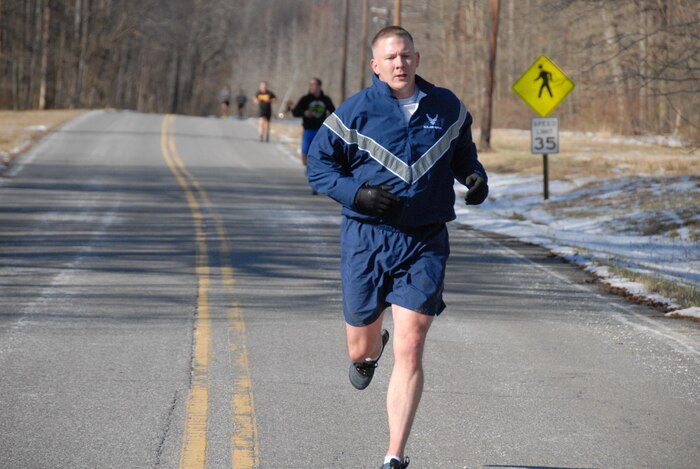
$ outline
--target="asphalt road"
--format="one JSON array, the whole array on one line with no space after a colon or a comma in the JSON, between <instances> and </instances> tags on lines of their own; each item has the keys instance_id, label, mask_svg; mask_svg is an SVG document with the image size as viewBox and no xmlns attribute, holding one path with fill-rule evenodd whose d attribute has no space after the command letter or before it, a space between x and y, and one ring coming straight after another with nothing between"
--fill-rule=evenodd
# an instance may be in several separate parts
<instances>
[{"instance_id":1,"label":"asphalt road","mask_svg":"<svg viewBox=\"0 0 700 469\"><path fill-rule=\"evenodd\" d=\"M361 393L348 384L338 267L339 207L329 199L311 196L300 164L277 143L259 143L253 122L107 111L87 113L50 136L17 161L0 179L0 467L7 468L379 468L386 448L385 392L393 356L387 349L371 387ZM407 450L414 468L697 468L700 459L700 328L697 322L665 318L659 313L604 292L583 273L534 246L451 225L452 254L447 272L446 311L432 326L426 350L426 389Z\"/></svg>"}]
</instances>

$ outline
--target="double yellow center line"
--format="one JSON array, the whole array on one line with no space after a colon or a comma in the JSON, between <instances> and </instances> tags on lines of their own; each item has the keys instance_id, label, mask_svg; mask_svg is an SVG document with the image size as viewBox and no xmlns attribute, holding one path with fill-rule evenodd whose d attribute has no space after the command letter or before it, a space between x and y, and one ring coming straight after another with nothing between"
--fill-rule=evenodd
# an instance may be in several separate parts
<instances>
[{"instance_id":1,"label":"double yellow center line","mask_svg":"<svg viewBox=\"0 0 700 469\"><path fill-rule=\"evenodd\" d=\"M161 149L164 160L184 191L194 224L197 250L196 261L196 271L198 282L198 297L194 333L194 348L192 368L192 380L188 395L185 424L180 455L180 469L205 469L207 464L207 437L209 406L209 364L212 353L211 346L211 333L208 296L213 274L208 252L209 248L202 207L206 207L207 217L216 226L220 262L218 266L222 283L233 299L234 281L233 267L229 264L230 250L223 221L215 212L206 191L186 167L177 150L172 130L175 116L166 114L161 125ZM232 467L236 469L246 469L258 467L260 458L258 437L247 350L245 324L240 307L232 300L227 312L229 327L228 351L235 380L232 384L231 410L232 420L231 455Z\"/></svg>"}]
</instances>

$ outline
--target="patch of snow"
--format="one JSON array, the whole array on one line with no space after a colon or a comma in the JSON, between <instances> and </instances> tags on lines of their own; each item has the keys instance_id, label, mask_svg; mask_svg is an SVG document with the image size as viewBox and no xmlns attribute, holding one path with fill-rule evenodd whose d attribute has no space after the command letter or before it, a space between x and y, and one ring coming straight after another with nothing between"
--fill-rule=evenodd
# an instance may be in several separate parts
<instances>
[{"instance_id":1,"label":"patch of snow","mask_svg":"<svg viewBox=\"0 0 700 469\"><path fill-rule=\"evenodd\" d=\"M624 290L637 297L643 297L671 308L678 307L673 301L647 291L643 285L613 275L605 268L597 265L596 261L620 266L630 270L679 282L692 287L700 287L700 243L691 239L686 228L679 229L677 237L654 235L632 234L618 228L622 219L643 219L659 215L635 209L620 214L603 211L592 216L586 203L574 204L577 198L594 195L596 199L612 198L623 193L635 193L642 188L649 189L649 183L639 178L616 181L590 189L576 190L583 182L553 181L550 185L550 201L543 201L541 177L490 173L489 178L490 196L482 206L465 206L463 200L465 189L459 185L454 186L458 196L455 208L458 222L482 230L508 235L529 243L540 245L576 264L580 265L613 287ZM652 189L662 198L664 190L699 191L697 184L688 178L665 186L654 184ZM572 206L558 211L556 216L546 207L555 202L574 202ZM682 221L676 213L667 210L663 214L672 222Z\"/></svg>"},{"instance_id":2,"label":"patch of snow","mask_svg":"<svg viewBox=\"0 0 700 469\"><path fill-rule=\"evenodd\" d=\"M677 136L667 135L625 136L591 132L571 131L565 131L563 130L559 132L561 136L576 137L584 137L596 142L626 145L650 146L655 145L676 148L687 146L687 143Z\"/></svg>"},{"instance_id":3,"label":"patch of snow","mask_svg":"<svg viewBox=\"0 0 700 469\"><path fill-rule=\"evenodd\" d=\"M31 125L33 126L28 126L24 129L26 130L34 132L43 132L48 131L48 127L45 125Z\"/></svg>"},{"instance_id":4,"label":"patch of snow","mask_svg":"<svg viewBox=\"0 0 700 469\"><path fill-rule=\"evenodd\" d=\"M671 317L683 317L696 318L700 319L700 307L685 308L687 309L676 310L665 314L666 316Z\"/></svg>"}]
</instances>

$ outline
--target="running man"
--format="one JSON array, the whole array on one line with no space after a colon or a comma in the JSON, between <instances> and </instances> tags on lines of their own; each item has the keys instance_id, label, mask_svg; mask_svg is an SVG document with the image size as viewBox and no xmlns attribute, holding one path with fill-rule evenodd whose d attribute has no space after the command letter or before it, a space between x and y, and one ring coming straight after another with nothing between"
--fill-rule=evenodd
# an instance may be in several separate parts
<instances>
[{"instance_id":1,"label":"running man","mask_svg":"<svg viewBox=\"0 0 700 469\"><path fill-rule=\"evenodd\" d=\"M301 160L306 170L308 151L311 143L327 116L335 111L335 107L331 99L325 95L322 89L322 81L318 78L312 78L309 83L309 90L307 94L302 97L293 108L291 112L296 117L302 117L303 130L301 148ZM313 190L312 194L317 194Z\"/></svg>"},{"instance_id":2,"label":"running man","mask_svg":"<svg viewBox=\"0 0 700 469\"><path fill-rule=\"evenodd\" d=\"M244 115L244 111L247 100L247 98L243 90L241 88L236 98L239 119L243 119Z\"/></svg>"},{"instance_id":3,"label":"running man","mask_svg":"<svg viewBox=\"0 0 700 469\"><path fill-rule=\"evenodd\" d=\"M466 204L481 204L488 195L487 175L478 158L471 134L472 118L458 98L449 90L437 87L415 74L420 58L409 32L399 26L390 26L379 31L372 41L371 67L374 73L372 85L345 101L324 123L311 145L308 156L308 181L315 190L332 198L342 205L341 243L341 272L347 344L350 360L349 379L354 388L363 389L369 385L390 334L382 326L385 311L390 305L394 325L393 336L394 364L387 393L389 444L382 469L406 468L410 462L404 451L423 390L422 357L427 334L433 319L446 308L442 297L446 262L449 254L447 223L455 218L453 183L455 179L467 187Z\"/></svg>"},{"instance_id":4,"label":"running man","mask_svg":"<svg viewBox=\"0 0 700 469\"><path fill-rule=\"evenodd\" d=\"M268 89L268 83L265 81L261 81L259 85L259 89L254 97L254 101L258 106L259 126L260 142L264 141L269 142L269 128L272 111L272 104L277 101L274 93Z\"/></svg>"},{"instance_id":5,"label":"running man","mask_svg":"<svg viewBox=\"0 0 700 469\"><path fill-rule=\"evenodd\" d=\"M231 98L231 93L230 88L227 86L220 91L220 118L227 119L229 114Z\"/></svg>"}]
</instances>

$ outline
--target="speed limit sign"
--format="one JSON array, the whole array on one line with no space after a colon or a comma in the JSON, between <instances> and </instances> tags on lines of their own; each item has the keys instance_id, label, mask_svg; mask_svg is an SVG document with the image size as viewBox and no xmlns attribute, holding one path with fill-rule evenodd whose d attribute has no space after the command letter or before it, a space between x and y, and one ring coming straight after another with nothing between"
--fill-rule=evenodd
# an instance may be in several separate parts
<instances>
[{"instance_id":1,"label":"speed limit sign","mask_svg":"<svg viewBox=\"0 0 700 469\"><path fill-rule=\"evenodd\" d=\"M531 123L531 153L536 154L553 154L559 152L559 121L557 117L549 118L532 118Z\"/></svg>"}]
</instances>

